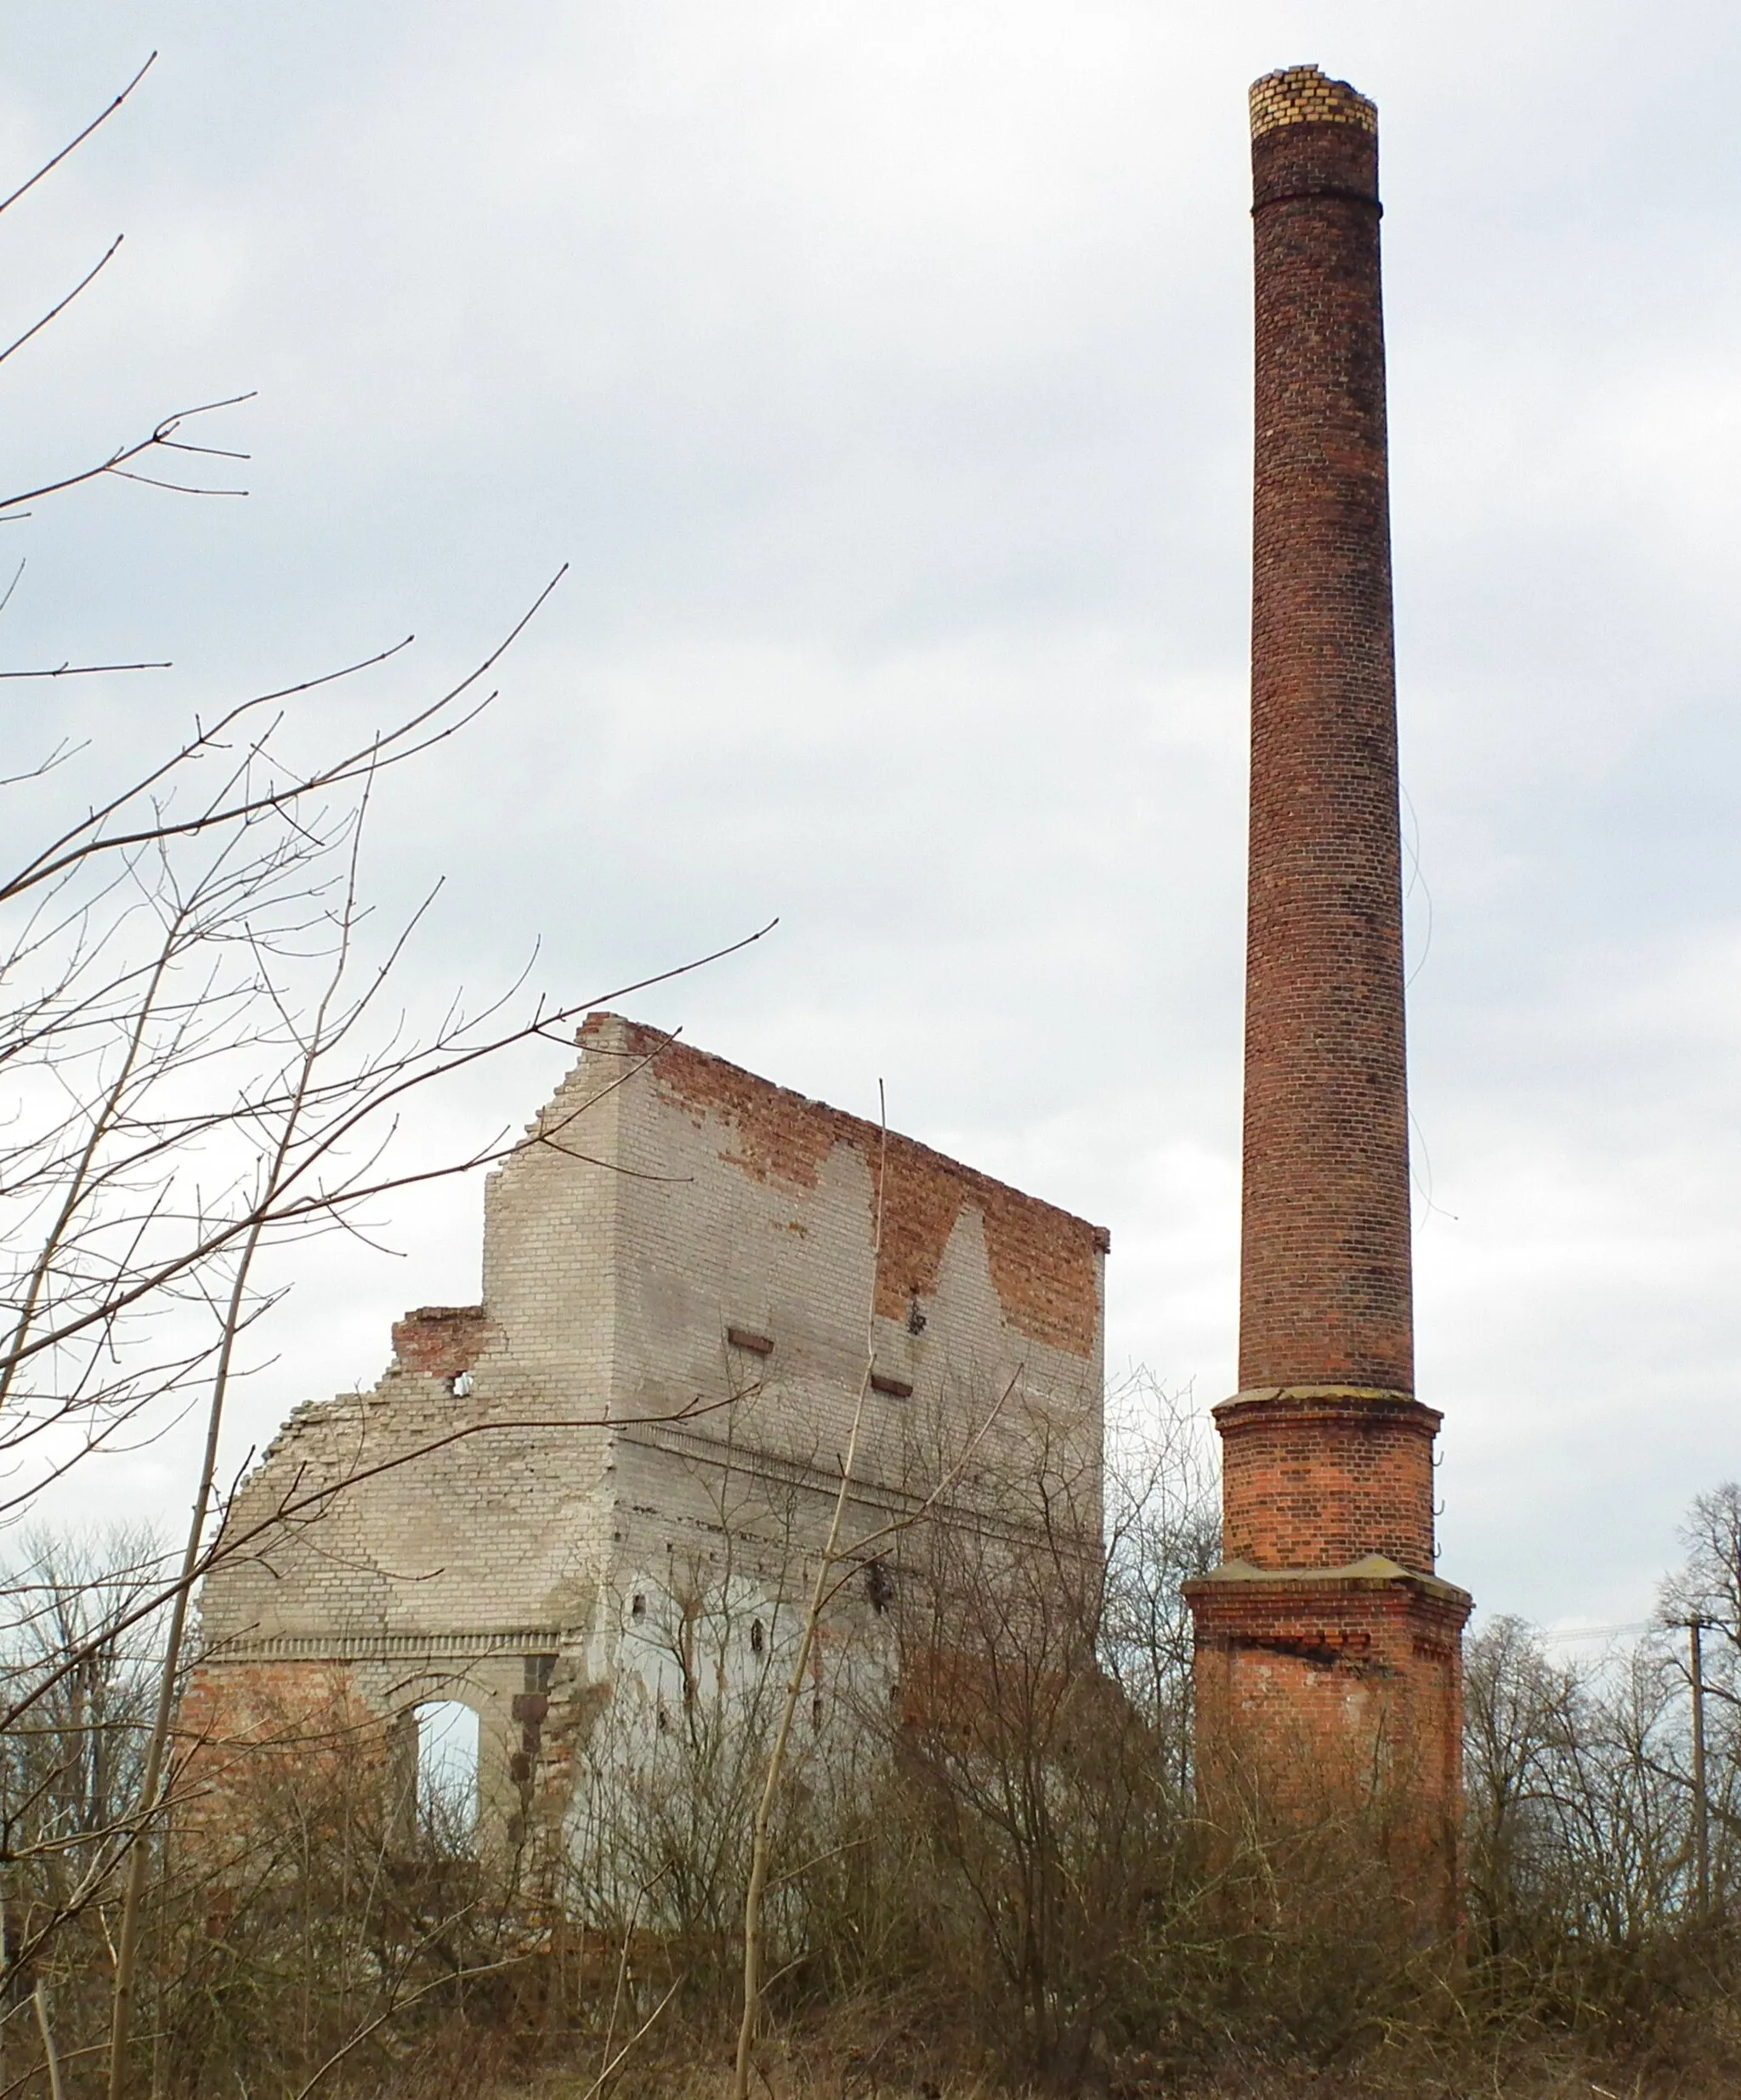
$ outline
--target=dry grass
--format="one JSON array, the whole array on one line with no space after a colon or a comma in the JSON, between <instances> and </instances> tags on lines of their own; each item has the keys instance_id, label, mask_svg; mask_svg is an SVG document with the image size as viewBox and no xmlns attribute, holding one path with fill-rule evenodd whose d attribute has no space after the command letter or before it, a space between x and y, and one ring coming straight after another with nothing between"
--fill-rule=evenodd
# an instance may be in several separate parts
<instances>
[{"instance_id":1,"label":"dry grass","mask_svg":"<svg viewBox=\"0 0 1741 2100\"><path fill-rule=\"evenodd\" d=\"M1557 2060L1546 2056L1529 2063L1471 2065L1460 2071L1383 2062L1337 2071L1231 2067L1212 2077L1184 2080L1138 2068L1113 2067L1090 2089L1112 2100L1732 2100L1738 2087L1734 2069L1671 2070ZM782 2048L770 2053L758 2070L755 2088L768 2100L1056 2100L1057 2088L1009 2086L985 2074L961 2071L882 2077L852 2057L833 2058L817 2048ZM732 2074L729 2056L722 2051L708 2057L678 2056L651 2063L610 2086L614 2100L725 2100ZM500 2086L490 2100L598 2100L591 2071L552 2072Z\"/></svg>"},{"instance_id":2,"label":"dry grass","mask_svg":"<svg viewBox=\"0 0 1741 2100\"><path fill-rule=\"evenodd\" d=\"M1398 2028L1353 2063L1329 2068L1257 2062L1234 2050L1215 2069L1165 2063L1138 2055L1097 2061L1073 2091L1114 2100L1731 2100L1741 2089L1741 2005L1728 2000L1662 2016L1624 2056L1596 2050L1570 2037L1500 2029L1482 2038L1449 2023ZM1014 2081L960 2057L958 2032L922 2018L918 2007L868 2005L843 2008L768 2035L759 2049L754 2090L768 2100L1055 2100L1063 2087ZM661 2049L641 2052L607 2086L612 2100L724 2100L730 2083L733 2033L723 2020L714 2030L673 2035ZM479 2090L479 2100L600 2100L597 2057L582 2050L568 2061L506 2078ZM419 2075L391 2100L434 2090Z\"/></svg>"}]
</instances>

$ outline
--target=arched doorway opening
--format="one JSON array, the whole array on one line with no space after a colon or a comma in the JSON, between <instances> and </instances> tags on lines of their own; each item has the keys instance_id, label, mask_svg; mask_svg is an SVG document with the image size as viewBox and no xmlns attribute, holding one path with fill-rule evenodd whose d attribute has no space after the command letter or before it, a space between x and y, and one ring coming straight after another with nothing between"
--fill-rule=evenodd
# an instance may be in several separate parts
<instances>
[{"instance_id":1,"label":"arched doorway opening","mask_svg":"<svg viewBox=\"0 0 1741 2100\"><path fill-rule=\"evenodd\" d=\"M479 1815L479 1726L478 1712L461 1701L445 1700L422 1702L413 1711L417 1734L416 1819L418 1837L438 1852L448 1855L470 1854L475 1847Z\"/></svg>"}]
</instances>

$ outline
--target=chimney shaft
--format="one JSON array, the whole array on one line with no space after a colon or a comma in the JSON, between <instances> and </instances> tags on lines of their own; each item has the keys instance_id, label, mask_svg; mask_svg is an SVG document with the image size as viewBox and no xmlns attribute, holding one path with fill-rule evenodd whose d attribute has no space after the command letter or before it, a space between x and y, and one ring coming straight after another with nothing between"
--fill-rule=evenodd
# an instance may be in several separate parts
<instances>
[{"instance_id":1,"label":"chimney shaft","mask_svg":"<svg viewBox=\"0 0 1741 2100\"><path fill-rule=\"evenodd\" d=\"M1256 258L1256 395L1250 795L1239 1387L1345 1385L1407 1394L1414 1388L1398 811L1375 111L1370 101L1300 66L1259 81L1251 92Z\"/></svg>"}]
</instances>

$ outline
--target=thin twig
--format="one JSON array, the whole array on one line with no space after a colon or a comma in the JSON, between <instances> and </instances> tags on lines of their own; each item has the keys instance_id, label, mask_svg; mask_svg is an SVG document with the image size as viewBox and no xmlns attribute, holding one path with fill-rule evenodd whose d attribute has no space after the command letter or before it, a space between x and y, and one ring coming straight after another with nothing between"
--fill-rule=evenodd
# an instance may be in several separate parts
<instances>
[{"instance_id":1,"label":"thin twig","mask_svg":"<svg viewBox=\"0 0 1741 2100\"><path fill-rule=\"evenodd\" d=\"M58 316L95 278L111 259L122 244L123 236L118 235L101 258L58 303L45 312L20 336L0 352L0 362L3 362Z\"/></svg>"},{"instance_id":2,"label":"thin twig","mask_svg":"<svg viewBox=\"0 0 1741 2100\"><path fill-rule=\"evenodd\" d=\"M159 54L154 50L127 85L103 111L26 180L0 201L0 213L9 208L80 145L122 107L145 77Z\"/></svg>"},{"instance_id":3,"label":"thin twig","mask_svg":"<svg viewBox=\"0 0 1741 2100\"><path fill-rule=\"evenodd\" d=\"M615 2057L608 2061L581 2100L597 2100L607 2083L661 2016L685 1979L680 1974L672 1984L644 2022L626 2042ZM298 2095L296 2100L303 2100L303 2096Z\"/></svg>"},{"instance_id":4,"label":"thin twig","mask_svg":"<svg viewBox=\"0 0 1741 2100\"><path fill-rule=\"evenodd\" d=\"M0 670L0 679L18 680L46 679L173 667L167 661L88 665L74 665L68 663L49 668Z\"/></svg>"},{"instance_id":5,"label":"thin twig","mask_svg":"<svg viewBox=\"0 0 1741 2100\"><path fill-rule=\"evenodd\" d=\"M611 2006L607 2023L603 2053L609 2059L630 1961L633 1934L642 1900L671 1869L667 1864L652 1881L638 1888L625 1930Z\"/></svg>"},{"instance_id":6,"label":"thin twig","mask_svg":"<svg viewBox=\"0 0 1741 2100\"><path fill-rule=\"evenodd\" d=\"M43 2044L52 2100L63 2100L63 2087L60 2062L51 2031L44 1984L38 1979L33 1993L36 2016Z\"/></svg>"},{"instance_id":7,"label":"thin twig","mask_svg":"<svg viewBox=\"0 0 1741 2100\"><path fill-rule=\"evenodd\" d=\"M519 1965L530 1957L524 1955L437 1977L406 1997L396 2001L352 2035L322 2063L296 2094L293 2100L306 2100L326 2074L379 2028L439 1988Z\"/></svg>"}]
</instances>

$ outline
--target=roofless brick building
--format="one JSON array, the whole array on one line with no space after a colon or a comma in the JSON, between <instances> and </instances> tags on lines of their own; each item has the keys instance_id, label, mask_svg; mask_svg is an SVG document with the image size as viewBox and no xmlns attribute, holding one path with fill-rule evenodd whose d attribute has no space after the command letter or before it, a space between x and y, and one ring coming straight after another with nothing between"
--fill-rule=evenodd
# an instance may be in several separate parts
<instances>
[{"instance_id":1,"label":"roofless brick building","mask_svg":"<svg viewBox=\"0 0 1741 2100\"><path fill-rule=\"evenodd\" d=\"M865 1411L841 1541L853 1575L836 1590L815 1668L808 1733L851 1723L867 1672L896 1681L932 1633L926 1607L933 1532L1009 1530L1008 1481L1044 1482L1053 1509L1080 1513L1084 1554L1098 1553L1106 1231L947 1157L617 1015L596 1013L579 1032L580 1060L486 1186L480 1303L419 1308L393 1328L394 1361L376 1387L298 1408L235 1497L201 1600L202 1654L182 1716L187 1734L246 1774L252 1745L332 1741L379 1762L401 1800L414 1774L418 1711L451 1701L478 1717L478 1833L485 1850L561 1836L607 1704L616 1743L675 1745L700 1678L736 1690L787 1668L796 1598L807 1596L862 1386Z\"/></svg>"},{"instance_id":2,"label":"roofless brick building","mask_svg":"<svg viewBox=\"0 0 1741 2100\"><path fill-rule=\"evenodd\" d=\"M1350 1803L1381 1810L1430 1929L1454 1908L1460 1783L1460 1633L1471 1599L1434 1575L1433 1444L1441 1416L1415 1397L1398 770L1375 105L1348 86L1303 65L1267 75L1250 89L1256 259L1256 383L1250 794L1239 1392L1216 1410L1224 1451L1224 1565L1188 1588L1196 1624L1200 1785L1211 1809Z\"/></svg>"}]
</instances>

